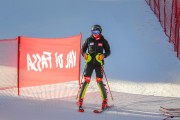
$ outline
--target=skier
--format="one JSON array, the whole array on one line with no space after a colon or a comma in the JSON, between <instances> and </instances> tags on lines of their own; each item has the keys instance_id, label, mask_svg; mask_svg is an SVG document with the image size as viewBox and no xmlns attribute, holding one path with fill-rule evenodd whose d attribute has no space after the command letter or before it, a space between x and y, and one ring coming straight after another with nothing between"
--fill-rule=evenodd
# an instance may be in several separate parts
<instances>
[{"instance_id":1,"label":"skier","mask_svg":"<svg viewBox=\"0 0 180 120\"><path fill-rule=\"evenodd\" d=\"M111 52L110 47L107 40L106 40L102 34L102 29L100 25L93 25L91 31L92 35L88 38L87 38L82 46L82 47L81 51L86 63L84 71L84 80L81 91L79 95L78 106L79 104L79 112L84 112L84 110L82 107L83 101L85 94L87 88L91 80L91 76L93 72L93 70L95 70L96 76L96 81L98 86L100 90L102 101L102 109L104 109L108 106L107 93L105 88L105 84L103 82L103 72L104 58L105 58L109 56ZM86 52L88 48L88 52L86 54Z\"/></svg>"}]
</instances>

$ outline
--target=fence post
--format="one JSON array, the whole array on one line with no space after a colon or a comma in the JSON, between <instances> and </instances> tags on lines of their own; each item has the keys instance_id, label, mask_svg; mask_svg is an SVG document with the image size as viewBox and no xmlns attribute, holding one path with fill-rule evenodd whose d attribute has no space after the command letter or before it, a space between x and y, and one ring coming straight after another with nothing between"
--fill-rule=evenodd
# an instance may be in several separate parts
<instances>
[{"instance_id":1,"label":"fence post","mask_svg":"<svg viewBox=\"0 0 180 120\"><path fill-rule=\"evenodd\" d=\"M165 7L166 9L165 3L166 5L166 0L164 0L164 31L166 34L166 10Z\"/></svg>"},{"instance_id":2,"label":"fence post","mask_svg":"<svg viewBox=\"0 0 180 120\"><path fill-rule=\"evenodd\" d=\"M177 21L176 19L177 25L177 57L179 58L180 42L179 44L180 40L180 37L179 36L180 32L179 34L180 30L179 32L180 28L180 9L179 4L180 6L180 1L177 1L177 18L176 16Z\"/></svg>"},{"instance_id":3,"label":"fence post","mask_svg":"<svg viewBox=\"0 0 180 120\"><path fill-rule=\"evenodd\" d=\"M174 8L174 0L172 1L172 5L171 8L172 6L171 12L172 10L171 14L170 25L170 34L169 43L171 41L172 37L172 24L173 20L172 22L173 18Z\"/></svg>"},{"instance_id":4,"label":"fence post","mask_svg":"<svg viewBox=\"0 0 180 120\"><path fill-rule=\"evenodd\" d=\"M20 96L20 88L19 77L20 73L19 75L19 68L20 70L19 66L20 52L20 37L19 35L17 39L18 41L18 49L17 54L18 52L17 57L17 82L18 92L18 96Z\"/></svg>"}]
</instances>

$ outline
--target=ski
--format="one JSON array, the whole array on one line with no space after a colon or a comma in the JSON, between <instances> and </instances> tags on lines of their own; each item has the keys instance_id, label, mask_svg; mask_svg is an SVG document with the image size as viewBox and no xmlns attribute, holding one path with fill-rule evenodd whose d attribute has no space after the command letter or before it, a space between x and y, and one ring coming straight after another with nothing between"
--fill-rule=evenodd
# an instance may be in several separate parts
<instances>
[{"instance_id":1,"label":"ski","mask_svg":"<svg viewBox=\"0 0 180 120\"><path fill-rule=\"evenodd\" d=\"M162 114L167 117L162 120L168 120L169 118L180 117L180 115L177 115L169 113L162 113Z\"/></svg>"},{"instance_id":2,"label":"ski","mask_svg":"<svg viewBox=\"0 0 180 120\"><path fill-rule=\"evenodd\" d=\"M96 113L101 113L105 110L103 109L97 109L92 112Z\"/></svg>"},{"instance_id":3,"label":"ski","mask_svg":"<svg viewBox=\"0 0 180 120\"><path fill-rule=\"evenodd\" d=\"M160 110L171 112L180 112L180 108L168 108L160 106Z\"/></svg>"},{"instance_id":4,"label":"ski","mask_svg":"<svg viewBox=\"0 0 180 120\"><path fill-rule=\"evenodd\" d=\"M115 105L112 105L108 106L106 108L102 109L103 108L97 109L96 109L92 112L97 113L101 113L114 106Z\"/></svg>"},{"instance_id":5,"label":"ski","mask_svg":"<svg viewBox=\"0 0 180 120\"><path fill-rule=\"evenodd\" d=\"M180 117L180 109L178 108L167 108L160 106L160 109L159 109L162 113L162 115L166 116L166 118L162 120L167 120L169 118Z\"/></svg>"}]
</instances>

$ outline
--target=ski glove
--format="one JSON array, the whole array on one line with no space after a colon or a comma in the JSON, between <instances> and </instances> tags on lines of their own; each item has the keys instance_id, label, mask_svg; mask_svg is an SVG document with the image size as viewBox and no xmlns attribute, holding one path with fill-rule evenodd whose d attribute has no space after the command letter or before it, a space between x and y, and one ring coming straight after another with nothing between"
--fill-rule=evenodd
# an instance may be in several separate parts
<instances>
[{"instance_id":1,"label":"ski glove","mask_svg":"<svg viewBox=\"0 0 180 120\"><path fill-rule=\"evenodd\" d=\"M85 52L84 57L86 64L90 62L92 58L89 53L87 55Z\"/></svg>"},{"instance_id":2,"label":"ski glove","mask_svg":"<svg viewBox=\"0 0 180 120\"><path fill-rule=\"evenodd\" d=\"M102 65L103 65L102 60L104 59L104 55L100 53L99 52L96 56L96 60Z\"/></svg>"}]
</instances>

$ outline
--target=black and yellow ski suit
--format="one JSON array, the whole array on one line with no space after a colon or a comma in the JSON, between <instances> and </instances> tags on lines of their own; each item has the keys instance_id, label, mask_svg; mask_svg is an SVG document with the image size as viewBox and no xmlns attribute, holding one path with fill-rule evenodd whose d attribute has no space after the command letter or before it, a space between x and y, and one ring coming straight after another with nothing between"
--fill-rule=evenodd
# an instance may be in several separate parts
<instances>
[{"instance_id":1,"label":"black and yellow ski suit","mask_svg":"<svg viewBox=\"0 0 180 120\"><path fill-rule=\"evenodd\" d=\"M110 47L107 40L101 35L100 39L98 40L96 40L92 35L88 38L87 38L82 46L81 52L83 56L85 54L88 49L88 55L89 53L92 59L87 63L86 63L84 71L84 80L80 94L79 99L83 100L84 98L85 93L88 86L90 82L92 73L94 69L96 74L96 79L98 86L99 87L102 99L103 100L107 99L107 95L105 87L102 80L103 80L103 68L102 68L104 64L104 60L102 60L102 64L99 63L96 59L96 55L99 53L104 55L104 59L105 58L109 56L111 52Z\"/></svg>"}]
</instances>

